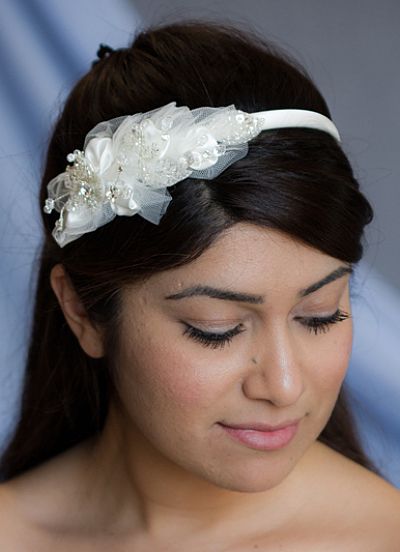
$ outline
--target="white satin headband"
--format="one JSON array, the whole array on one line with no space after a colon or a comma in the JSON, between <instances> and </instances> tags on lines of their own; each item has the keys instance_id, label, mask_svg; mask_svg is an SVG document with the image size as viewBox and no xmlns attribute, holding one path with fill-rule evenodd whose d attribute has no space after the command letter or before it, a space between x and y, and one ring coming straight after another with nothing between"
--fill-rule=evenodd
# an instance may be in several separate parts
<instances>
[{"instance_id":1,"label":"white satin headband","mask_svg":"<svg viewBox=\"0 0 400 552\"><path fill-rule=\"evenodd\" d=\"M341 141L339 133L333 122L327 117L319 113L313 111L297 109L282 109L278 110L264 111L251 114L255 117L264 119L260 130L266 130L289 127L295 127L312 128L325 131L330 134L339 142Z\"/></svg>"},{"instance_id":2,"label":"white satin headband","mask_svg":"<svg viewBox=\"0 0 400 552\"><path fill-rule=\"evenodd\" d=\"M199 179L213 179L234 162L246 156L248 151L248 142L264 130L297 127L318 129L328 133L340 143L340 136L336 127L328 117L316 112L298 109L285 109L248 113L236 109L233 104L226 107L203 107L192 110L185 106L176 107L176 101L148 112L115 118L98 124L86 136L83 151L77 150L67 155L68 166L65 171L51 180L47 186L48 194L43 210L49 214L55 209L60 215L51 234L61 247L109 222L118 215L127 216L137 214L157 225L166 210L171 199L167 188L188 177Z\"/></svg>"}]
</instances>

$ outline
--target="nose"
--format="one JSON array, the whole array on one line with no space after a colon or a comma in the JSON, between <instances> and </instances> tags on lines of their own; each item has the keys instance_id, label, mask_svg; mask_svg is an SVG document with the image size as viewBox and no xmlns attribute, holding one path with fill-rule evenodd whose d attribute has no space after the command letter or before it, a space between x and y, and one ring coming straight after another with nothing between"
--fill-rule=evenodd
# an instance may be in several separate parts
<instances>
[{"instance_id":1,"label":"nose","mask_svg":"<svg viewBox=\"0 0 400 552\"><path fill-rule=\"evenodd\" d=\"M304 392L304 372L301 360L301 352L293 336L284 325L281 327L275 326L262 336L260 336L255 344L253 358L249 357L248 368L242 385L244 394L251 399L265 400L279 407L285 407L295 404Z\"/></svg>"}]
</instances>

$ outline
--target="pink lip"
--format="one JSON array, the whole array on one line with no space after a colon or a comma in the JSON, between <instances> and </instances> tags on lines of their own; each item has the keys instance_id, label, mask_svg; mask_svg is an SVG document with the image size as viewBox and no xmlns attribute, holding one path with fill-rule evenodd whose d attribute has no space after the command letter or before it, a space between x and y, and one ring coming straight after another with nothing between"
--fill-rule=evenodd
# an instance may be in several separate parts
<instances>
[{"instance_id":1,"label":"pink lip","mask_svg":"<svg viewBox=\"0 0 400 552\"><path fill-rule=\"evenodd\" d=\"M232 438L252 448L260 450L277 450L289 444L297 432L300 420L286 422L276 426L272 426L264 424L256 423L237 424L230 426L220 423L219 424Z\"/></svg>"}]
</instances>

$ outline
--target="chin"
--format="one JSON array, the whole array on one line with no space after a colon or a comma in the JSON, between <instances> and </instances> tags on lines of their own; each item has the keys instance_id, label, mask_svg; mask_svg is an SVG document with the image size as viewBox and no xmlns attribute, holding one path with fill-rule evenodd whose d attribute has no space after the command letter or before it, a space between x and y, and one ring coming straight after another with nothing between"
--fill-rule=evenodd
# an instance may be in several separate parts
<instances>
[{"instance_id":1,"label":"chin","mask_svg":"<svg viewBox=\"0 0 400 552\"><path fill-rule=\"evenodd\" d=\"M264 477L260 477L260 475L256 475L253 477L246 476L241 478L240 477L232 478L221 478L213 483L217 486L233 492L250 493L255 493L268 491L276 487L285 480L288 474L286 473L280 476L274 477L268 476Z\"/></svg>"},{"instance_id":2,"label":"chin","mask_svg":"<svg viewBox=\"0 0 400 552\"><path fill-rule=\"evenodd\" d=\"M243 460L235 467L232 463L225 462L224 468L220 470L214 469L210 472L202 473L201 476L217 487L236 492L253 493L261 492L269 490L281 484L292 471L297 463L293 454L287 454L286 459L281 455L273 457L264 454L264 457L261 457L251 462Z\"/></svg>"}]
</instances>

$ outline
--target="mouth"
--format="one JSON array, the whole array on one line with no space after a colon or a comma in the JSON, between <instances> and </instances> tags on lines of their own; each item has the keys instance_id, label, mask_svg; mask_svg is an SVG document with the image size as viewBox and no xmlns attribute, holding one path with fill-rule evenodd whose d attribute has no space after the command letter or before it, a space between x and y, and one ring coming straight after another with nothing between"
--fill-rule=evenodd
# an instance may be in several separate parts
<instances>
[{"instance_id":1,"label":"mouth","mask_svg":"<svg viewBox=\"0 0 400 552\"><path fill-rule=\"evenodd\" d=\"M258 423L250 423L229 425L219 422L218 425L234 440L254 449L268 451L278 450L288 445L294 438L298 430L300 419L285 422L276 426L272 426Z\"/></svg>"}]
</instances>

